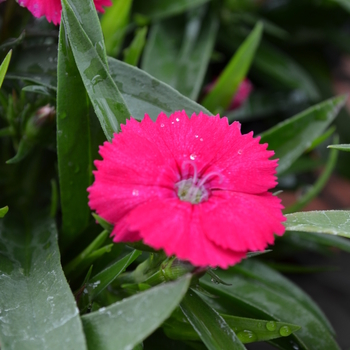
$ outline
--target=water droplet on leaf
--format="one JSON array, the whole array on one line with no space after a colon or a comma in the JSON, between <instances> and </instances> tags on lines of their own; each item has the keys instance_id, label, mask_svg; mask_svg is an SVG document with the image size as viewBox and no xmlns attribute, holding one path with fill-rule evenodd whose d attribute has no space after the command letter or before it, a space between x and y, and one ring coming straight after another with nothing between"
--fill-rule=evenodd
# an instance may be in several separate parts
<instances>
[{"instance_id":1,"label":"water droplet on leaf","mask_svg":"<svg viewBox=\"0 0 350 350\"><path fill-rule=\"evenodd\" d=\"M267 330L272 331L276 330L276 322L273 321L269 321L266 325Z\"/></svg>"},{"instance_id":2,"label":"water droplet on leaf","mask_svg":"<svg viewBox=\"0 0 350 350\"><path fill-rule=\"evenodd\" d=\"M257 338L256 334L249 330L244 330L237 333L237 336L243 343L247 343L254 342Z\"/></svg>"},{"instance_id":3,"label":"water droplet on leaf","mask_svg":"<svg viewBox=\"0 0 350 350\"><path fill-rule=\"evenodd\" d=\"M281 336L288 336L292 333L291 329L287 326L284 326L280 328L279 332Z\"/></svg>"}]
</instances>

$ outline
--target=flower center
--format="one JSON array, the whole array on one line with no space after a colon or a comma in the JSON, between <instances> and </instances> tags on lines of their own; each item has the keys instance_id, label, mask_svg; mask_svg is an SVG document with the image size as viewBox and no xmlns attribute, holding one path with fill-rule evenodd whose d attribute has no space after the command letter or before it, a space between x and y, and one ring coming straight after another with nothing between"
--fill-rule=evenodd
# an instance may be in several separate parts
<instances>
[{"instance_id":1,"label":"flower center","mask_svg":"<svg viewBox=\"0 0 350 350\"><path fill-rule=\"evenodd\" d=\"M222 181L222 174L215 172L211 172L202 178L198 178L197 168L195 163L190 161L185 161L182 165L182 170L184 171L185 166L189 165L193 167L193 175L181 180L174 185L177 189L177 194L180 200L189 202L193 204L197 204L208 200L211 191L208 185L209 180L216 176Z\"/></svg>"}]
</instances>

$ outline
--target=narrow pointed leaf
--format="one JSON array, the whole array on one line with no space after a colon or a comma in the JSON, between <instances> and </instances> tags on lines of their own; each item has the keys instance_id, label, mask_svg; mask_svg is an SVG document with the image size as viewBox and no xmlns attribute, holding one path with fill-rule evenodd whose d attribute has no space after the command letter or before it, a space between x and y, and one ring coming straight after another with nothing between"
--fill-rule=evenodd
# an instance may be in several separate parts
<instances>
[{"instance_id":1,"label":"narrow pointed leaf","mask_svg":"<svg viewBox=\"0 0 350 350\"><path fill-rule=\"evenodd\" d=\"M191 289L185 296L180 305L181 309L190 323L196 331L201 339L209 350L233 350L246 349L234 332L217 312L208 305Z\"/></svg>"},{"instance_id":2,"label":"narrow pointed leaf","mask_svg":"<svg viewBox=\"0 0 350 350\"><path fill-rule=\"evenodd\" d=\"M350 144L339 144L337 145L329 145L328 148L335 149L342 151L350 152Z\"/></svg>"},{"instance_id":3,"label":"narrow pointed leaf","mask_svg":"<svg viewBox=\"0 0 350 350\"><path fill-rule=\"evenodd\" d=\"M209 278L205 277L201 279L201 284L212 293L221 297L216 301L222 303L226 313L238 312L239 309L242 316L248 316L256 318L296 324L302 328L293 334L288 340L289 348L291 348L291 341L300 349L307 350L340 349L333 337L333 331L324 315L310 298L300 289L274 270L252 259L250 259L225 271L216 271L219 276L227 282L232 283L232 287L221 285L216 285L211 282ZM282 338L275 341L277 342L287 340ZM236 311L230 311L231 307Z\"/></svg>"},{"instance_id":4,"label":"narrow pointed leaf","mask_svg":"<svg viewBox=\"0 0 350 350\"><path fill-rule=\"evenodd\" d=\"M62 5L63 22L70 42L75 60L84 84L102 128L108 140L112 139L114 133L119 131L120 123L124 123L130 117L130 113L119 91L109 73L107 66L101 58L96 48L97 43L93 43L87 35L80 23L76 15L67 0L63 0Z\"/></svg>"},{"instance_id":5,"label":"narrow pointed leaf","mask_svg":"<svg viewBox=\"0 0 350 350\"><path fill-rule=\"evenodd\" d=\"M2 85L2 84L6 74L11 58L12 52L12 50L10 50L3 61L0 66L0 89Z\"/></svg>"},{"instance_id":6,"label":"narrow pointed leaf","mask_svg":"<svg viewBox=\"0 0 350 350\"><path fill-rule=\"evenodd\" d=\"M7 213L9 209L9 208L8 206L4 206L6 207L0 208L0 218L3 218Z\"/></svg>"},{"instance_id":7,"label":"narrow pointed leaf","mask_svg":"<svg viewBox=\"0 0 350 350\"><path fill-rule=\"evenodd\" d=\"M142 120L146 112L154 121L160 112L164 112L170 114L177 110L185 110L189 116L193 113L198 113L202 111L210 116L212 114L202 106L186 97L182 95L177 91L168 85L161 82L142 70L115 59L109 57L109 64L111 75L120 90L130 110L132 116L137 119Z\"/></svg>"},{"instance_id":8,"label":"narrow pointed leaf","mask_svg":"<svg viewBox=\"0 0 350 350\"><path fill-rule=\"evenodd\" d=\"M191 277L186 276L176 281L160 285L144 292L138 294L95 312L83 316L82 319L88 345L88 349L111 350L124 350L131 349L140 343L162 324L170 315L179 303L188 289Z\"/></svg>"},{"instance_id":9,"label":"narrow pointed leaf","mask_svg":"<svg viewBox=\"0 0 350 350\"><path fill-rule=\"evenodd\" d=\"M346 100L346 96L338 96L316 105L293 117L278 124L261 135L261 143L268 143L270 149L275 151L275 158L279 158L279 165L277 169L278 173L282 173L289 168L294 161L302 155L302 154L320 134L321 135L337 115L340 110L344 105Z\"/></svg>"},{"instance_id":10,"label":"narrow pointed leaf","mask_svg":"<svg viewBox=\"0 0 350 350\"><path fill-rule=\"evenodd\" d=\"M135 36L129 47L127 48L123 51L124 57L124 62L125 62L136 67L138 63L144 47L146 42L146 37L148 29L147 27L143 27L143 28L138 29L135 34Z\"/></svg>"},{"instance_id":11,"label":"narrow pointed leaf","mask_svg":"<svg viewBox=\"0 0 350 350\"><path fill-rule=\"evenodd\" d=\"M318 211L300 212L286 215L287 221L285 224L286 230L291 231L311 232L322 233L341 236L348 238L350 238L350 211L340 210L330 210L328 211Z\"/></svg>"},{"instance_id":12,"label":"narrow pointed leaf","mask_svg":"<svg viewBox=\"0 0 350 350\"><path fill-rule=\"evenodd\" d=\"M189 15L160 22L152 26L143 57L142 64L142 69L146 71L158 79L173 87L186 96L196 101L198 97L212 52L218 28L217 13L211 9L205 16L205 8L200 8L191 12Z\"/></svg>"},{"instance_id":13,"label":"narrow pointed leaf","mask_svg":"<svg viewBox=\"0 0 350 350\"><path fill-rule=\"evenodd\" d=\"M2 350L59 349L87 349L78 310L76 306L74 298L68 285L60 265L60 256L57 243L57 233L53 220L33 215L29 218L18 220L18 212L16 217L9 214L0 222L0 340Z\"/></svg>"},{"instance_id":14,"label":"narrow pointed leaf","mask_svg":"<svg viewBox=\"0 0 350 350\"><path fill-rule=\"evenodd\" d=\"M209 110L214 111L222 109L224 110L228 108L234 95L243 79L244 79L248 72L261 38L263 27L262 23L258 23L250 34L236 52L224 70L220 75L212 90L207 95L203 101L203 105Z\"/></svg>"}]
</instances>

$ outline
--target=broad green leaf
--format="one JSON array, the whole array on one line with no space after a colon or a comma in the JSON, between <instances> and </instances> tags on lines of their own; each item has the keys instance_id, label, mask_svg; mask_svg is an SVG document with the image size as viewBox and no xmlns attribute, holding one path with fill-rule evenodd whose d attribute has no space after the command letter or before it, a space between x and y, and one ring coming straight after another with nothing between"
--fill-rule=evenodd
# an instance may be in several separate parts
<instances>
[{"instance_id":1,"label":"broad green leaf","mask_svg":"<svg viewBox=\"0 0 350 350\"><path fill-rule=\"evenodd\" d=\"M34 215L18 220L19 212L14 215L8 214L0 223L0 308L1 312L0 321L0 341L2 350L61 349L86 349L86 344L79 315L74 298L68 285L60 265L60 256L57 243L57 233L53 220Z\"/></svg>"},{"instance_id":2,"label":"broad green leaf","mask_svg":"<svg viewBox=\"0 0 350 350\"><path fill-rule=\"evenodd\" d=\"M89 349L110 350L124 350L131 349L146 338L164 322L178 305L188 289L191 277L188 275L176 281L160 285L123 300L105 308L102 308L95 312L83 316L82 319Z\"/></svg>"},{"instance_id":3,"label":"broad green leaf","mask_svg":"<svg viewBox=\"0 0 350 350\"><path fill-rule=\"evenodd\" d=\"M261 143L268 143L268 148L275 151L275 158L279 158L279 165L277 169L278 173L282 173L305 151L318 136L324 132L324 131L334 119L340 110L344 105L346 100L346 96L338 96L316 105L293 117L278 124L261 135Z\"/></svg>"},{"instance_id":4,"label":"broad green leaf","mask_svg":"<svg viewBox=\"0 0 350 350\"><path fill-rule=\"evenodd\" d=\"M225 313L239 312L242 316L247 316L269 320L292 323L302 327L299 331L293 334L288 342L293 341L300 349L307 350L339 349L333 337L333 332L328 322L323 314L310 298L300 289L288 280L274 270L256 261L250 259L225 271L220 270L215 272L224 280L233 286L216 285L211 282L209 278L205 277L201 280L201 284L212 293L221 297L214 302L224 303ZM279 338L276 342L280 342Z\"/></svg>"},{"instance_id":5,"label":"broad green leaf","mask_svg":"<svg viewBox=\"0 0 350 350\"><path fill-rule=\"evenodd\" d=\"M263 74L262 79L268 83L274 84L280 87L284 87L290 89L302 91L306 93L310 100L317 100L319 97L319 91L311 77L299 64L286 54L280 51L269 44L263 43L257 51L253 64L254 69Z\"/></svg>"},{"instance_id":6,"label":"broad green leaf","mask_svg":"<svg viewBox=\"0 0 350 350\"><path fill-rule=\"evenodd\" d=\"M89 298L92 300L100 293L109 285L123 272L124 272L127 267L136 260L136 258L143 253L137 250L133 251L121 259L111 265L93 277L86 286L86 288L89 294Z\"/></svg>"},{"instance_id":7,"label":"broad green leaf","mask_svg":"<svg viewBox=\"0 0 350 350\"><path fill-rule=\"evenodd\" d=\"M133 12L149 18L153 20L158 20L167 17L173 16L184 12L192 8L197 7L209 1L210 0L179 0L175 1L171 0L161 0L163 1L155 0L149 0L146 2L143 0L135 0L133 4Z\"/></svg>"},{"instance_id":8,"label":"broad green leaf","mask_svg":"<svg viewBox=\"0 0 350 350\"><path fill-rule=\"evenodd\" d=\"M143 27L136 30L135 36L129 47L127 48L123 51L124 57L124 62L125 62L136 67L138 63L143 49L145 45L146 41L146 37L148 29L147 27Z\"/></svg>"},{"instance_id":9,"label":"broad green leaf","mask_svg":"<svg viewBox=\"0 0 350 350\"><path fill-rule=\"evenodd\" d=\"M90 103L74 59L63 25L60 28L57 76L58 80L57 95L57 144L60 197L62 216L62 243L63 247L69 246L88 225L91 218L86 189L93 181L92 169L94 156L97 152L97 145L94 146L93 137L99 129L98 123L94 122L95 116L90 116Z\"/></svg>"},{"instance_id":10,"label":"broad green leaf","mask_svg":"<svg viewBox=\"0 0 350 350\"><path fill-rule=\"evenodd\" d=\"M125 33L125 29L128 23L130 10L132 4L132 0L113 0L113 5L107 8L101 18L101 25L102 29L105 39L106 50L108 55L115 56L119 52Z\"/></svg>"},{"instance_id":11,"label":"broad green leaf","mask_svg":"<svg viewBox=\"0 0 350 350\"><path fill-rule=\"evenodd\" d=\"M329 157L324 170L317 180L307 191L304 195L298 198L297 202L285 209L283 213L290 213L301 210L303 208L315 198L322 190L326 184L334 169L336 165L338 157L338 150L332 149L330 152ZM339 140L339 137L335 137L336 140Z\"/></svg>"},{"instance_id":12,"label":"broad green leaf","mask_svg":"<svg viewBox=\"0 0 350 350\"><path fill-rule=\"evenodd\" d=\"M11 58L12 52L12 50L10 50L3 61L0 66L0 89L2 85L2 84L6 74Z\"/></svg>"},{"instance_id":13,"label":"broad green leaf","mask_svg":"<svg viewBox=\"0 0 350 350\"><path fill-rule=\"evenodd\" d=\"M92 42L84 30L80 23L77 15L69 4L67 0L63 0L62 7L63 22L70 42L75 60L84 84L102 128L108 140L111 140L114 132L118 132L120 123L124 123L131 115L119 91L109 73L107 66L101 58L97 49L99 42Z\"/></svg>"},{"instance_id":14,"label":"broad green leaf","mask_svg":"<svg viewBox=\"0 0 350 350\"><path fill-rule=\"evenodd\" d=\"M254 57L262 35L263 27L262 23L258 23L250 34L240 46L228 64L220 75L212 90L206 96L203 101L203 105L208 109L212 111L220 110L224 110L228 108L232 100L232 99L240 84L247 74Z\"/></svg>"},{"instance_id":15,"label":"broad green leaf","mask_svg":"<svg viewBox=\"0 0 350 350\"><path fill-rule=\"evenodd\" d=\"M7 206L0 208L0 218L3 218L7 213L9 209L9 207Z\"/></svg>"},{"instance_id":16,"label":"broad green leaf","mask_svg":"<svg viewBox=\"0 0 350 350\"><path fill-rule=\"evenodd\" d=\"M244 345L240 341L235 333L218 313L200 298L194 290L188 291L180 304L180 308L203 342L209 350L234 350L245 349Z\"/></svg>"},{"instance_id":17,"label":"broad green leaf","mask_svg":"<svg viewBox=\"0 0 350 350\"><path fill-rule=\"evenodd\" d=\"M328 148L335 149L342 151L350 152L350 144L339 144L337 145L329 145Z\"/></svg>"},{"instance_id":18,"label":"broad green leaf","mask_svg":"<svg viewBox=\"0 0 350 350\"><path fill-rule=\"evenodd\" d=\"M329 234L342 236L345 237L350 238L350 211L342 210L331 210L327 211L318 211L300 212L286 215L287 219L287 222L285 222L286 230L291 231L312 232Z\"/></svg>"},{"instance_id":19,"label":"broad green leaf","mask_svg":"<svg viewBox=\"0 0 350 350\"><path fill-rule=\"evenodd\" d=\"M238 338L243 344L248 343L270 340L291 335L294 332L300 329L299 326L287 323L239 317L224 314L220 314L230 328L234 331ZM201 339L197 333L189 323L182 317L182 319L176 319L172 317L165 322L162 328L168 337L172 339L185 340L191 340L195 341Z\"/></svg>"},{"instance_id":20,"label":"broad green leaf","mask_svg":"<svg viewBox=\"0 0 350 350\"><path fill-rule=\"evenodd\" d=\"M193 113L198 113L201 111L211 116L211 113L203 107L195 102L182 95L171 87L161 82L142 70L115 59L109 58L109 65L111 74L130 110L132 116L137 119L142 120L145 113L148 113L153 120L157 119L158 114L162 111L169 115L175 111L180 110L185 110L189 116Z\"/></svg>"},{"instance_id":21,"label":"broad green leaf","mask_svg":"<svg viewBox=\"0 0 350 350\"><path fill-rule=\"evenodd\" d=\"M173 87L186 96L196 101L198 97L212 52L218 28L218 24L216 11L211 10L205 15L206 9L203 7L192 11L186 15L172 19L167 19L152 26L148 40L145 49L142 61L142 69L162 81Z\"/></svg>"}]
</instances>

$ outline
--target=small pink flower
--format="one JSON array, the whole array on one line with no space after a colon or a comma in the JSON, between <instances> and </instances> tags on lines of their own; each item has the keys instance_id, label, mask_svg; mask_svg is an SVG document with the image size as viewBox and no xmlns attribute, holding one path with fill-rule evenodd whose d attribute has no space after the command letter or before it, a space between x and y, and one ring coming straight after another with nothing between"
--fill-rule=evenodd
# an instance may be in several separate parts
<instances>
[{"instance_id":1,"label":"small pink flower","mask_svg":"<svg viewBox=\"0 0 350 350\"><path fill-rule=\"evenodd\" d=\"M22 7L26 7L34 16L38 18L42 16L45 16L49 22L52 22L56 25L60 23L61 19L61 14L62 8L60 0L17 0ZM111 6L112 4L111 0L94 0L96 8L99 12L104 12L103 6Z\"/></svg>"},{"instance_id":2,"label":"small pink flower","mask_svg":"<svg viewBox=\"0 0 350 350\"><path fill-rule=\"evenodd\" d=\"M95 182L89 189L89 205L102 217L115 225L112 234L114 242L142 241L155 249L163 249L167 255L176 255L179 259L186 260L197 266L218 266L225 268L239 262L250 251L264 250L267 245L274 242L274 234L282 235L285 229L282 223L286 219L282 216L280 199L267 191L276 185L276 174L277 160L268 160L275 152L267 150L267 144L259 144L259 137L253 139L253 132L242 136L239 123L228 124L227 118L210 117L202 113L194 114L189 119L184 111L174 113L168 118L163 112L159 115L157 121L153 122L147 114L141 123L131 118L122 128L122 132L114 135L112 143L106 142L99 149L104 160L96 161Z\"/></svg>"}]
</instances>

